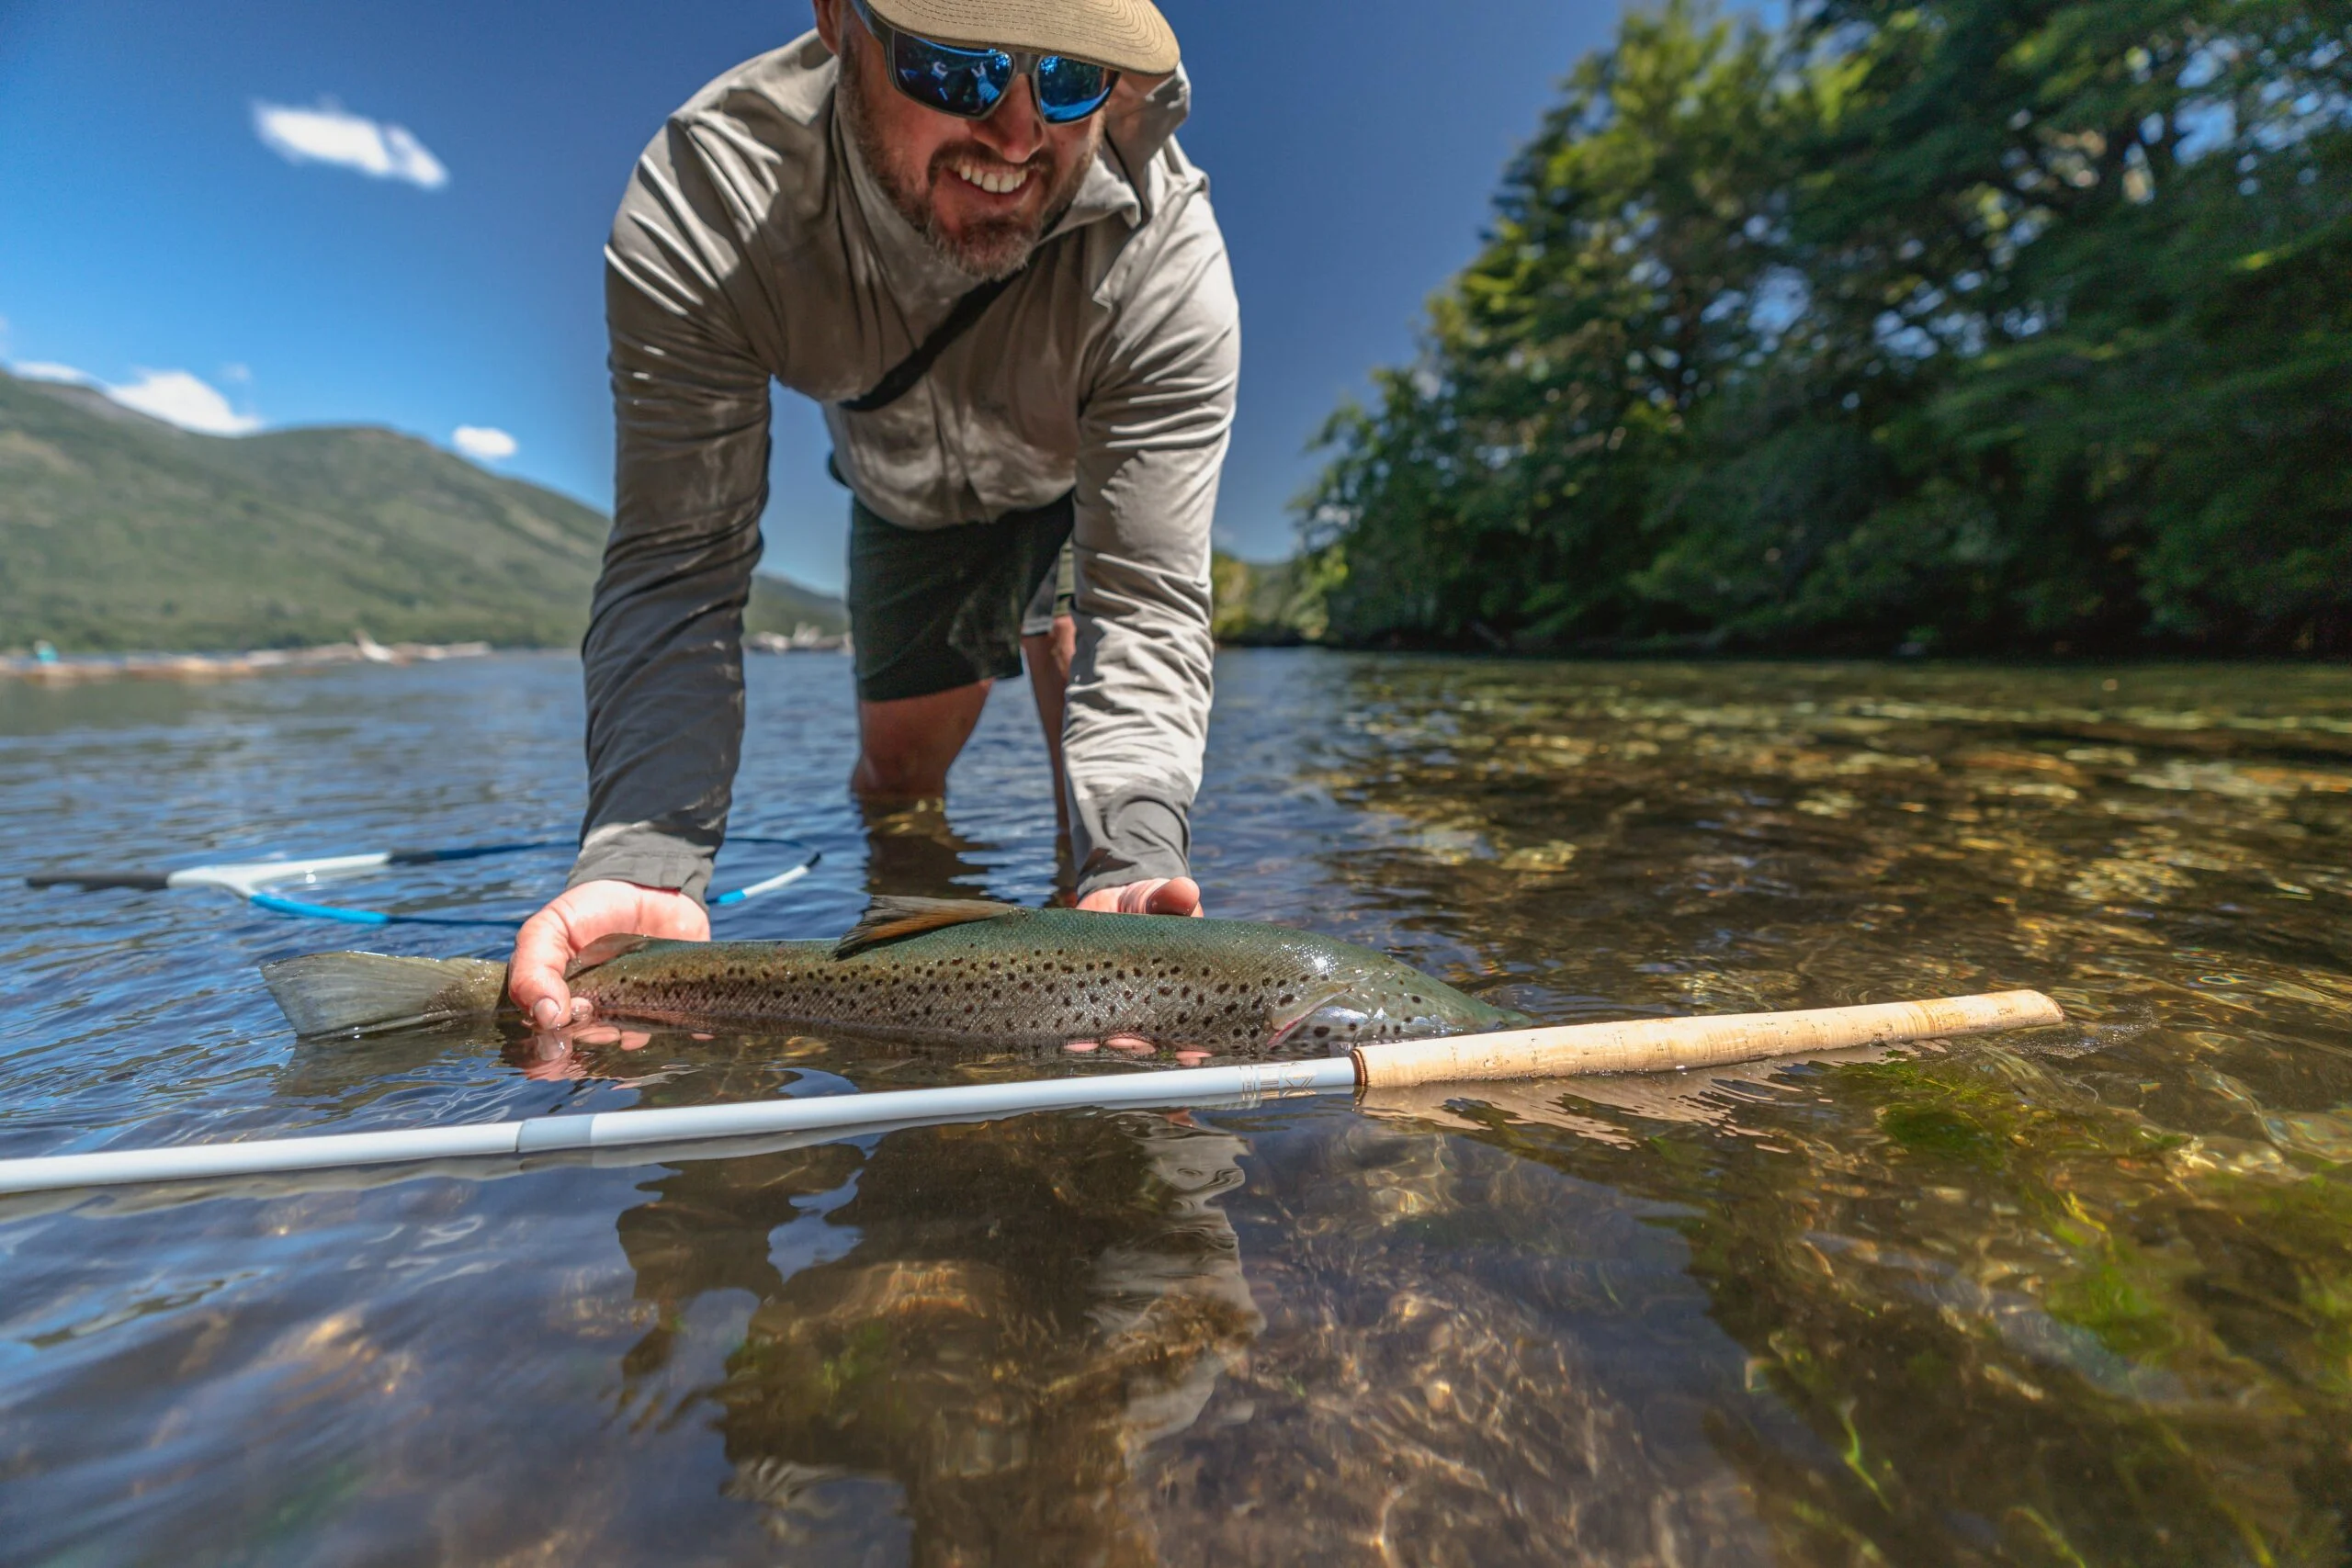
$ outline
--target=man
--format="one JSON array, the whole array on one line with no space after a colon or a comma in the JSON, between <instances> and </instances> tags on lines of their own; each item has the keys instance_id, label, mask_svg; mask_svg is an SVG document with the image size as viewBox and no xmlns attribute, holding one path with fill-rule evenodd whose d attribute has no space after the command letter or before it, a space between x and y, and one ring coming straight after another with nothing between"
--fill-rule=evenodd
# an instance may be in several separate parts
<instances>
[{"instance_id":1,"label":"man","mask_svg":"<svg viewBox=\"0 0 2352 1568\"><path fill-rule=\"evenodd\" d=\"M712 83L674 116L641 158L606 248L608 321L617 428L616 518L585 643L590 799L571 886L522 929L511 969L514 998L543 1028L575 1016L562 967L596 938L622 932L707 939L703 896L724 829L743 724L740 631L766 495L770 378L823 402L837 474L854 494L849 595L857 655L861 751L851 787L869 802L938 795L994 681L1017 672L1025 648L1048 737L1057 738L1081 908L1185 915L1202 912L1186 861L1210 695L1208 535L1238 370L1238 309L1204 181L1171 140L1189 105L1173 35L1148 0L814 0L816 31ZM1056 619L1054 572L1068 540L1072 615Z\"/></svg>"}]
</instances>

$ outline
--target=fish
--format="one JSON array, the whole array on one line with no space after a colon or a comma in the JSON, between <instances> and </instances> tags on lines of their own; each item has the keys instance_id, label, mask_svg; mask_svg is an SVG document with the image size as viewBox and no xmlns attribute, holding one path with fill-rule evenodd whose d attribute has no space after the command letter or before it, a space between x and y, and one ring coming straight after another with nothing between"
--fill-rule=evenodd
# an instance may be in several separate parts
<instances>
[{"instance_id":1,"label":"fish","mask_svg":"<svg viewBox=\"0 0 2352 1568\"><path fill-rule=\"evenodd\" d=\"M676 1026L741 1025L849 1032L923 1045L1039 1047L1130 1036L1161 1046L1248 1053L1320 1046L1335 1052L1365 1043L1523 1026L1528 1016L1488 1005L1375 950L1302 931L1253 921L1034 909L988 901L880 897L840 941L678 942L635 935L605 938L585 949L566 973L575 996L587 998L598 1017ZM507 1010L505 965L495 962L334 952L263 964L262 976L299 1035L355 1034L487 1018Z\"/></svg>"}]
</instances>

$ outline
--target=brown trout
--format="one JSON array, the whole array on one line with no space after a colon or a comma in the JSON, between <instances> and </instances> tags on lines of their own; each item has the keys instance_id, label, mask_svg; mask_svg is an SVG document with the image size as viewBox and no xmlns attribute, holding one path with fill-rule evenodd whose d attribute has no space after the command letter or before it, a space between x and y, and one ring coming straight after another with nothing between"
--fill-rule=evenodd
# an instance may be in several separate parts
<instances>
[{"instance_id":1,"label":"brown trout","mask_svg":"<svg viewBox=\"0 0 2352 1568\"><path fill-rule=\"evenodd\" d=\"M637 937L607 938L583 953L568 975L575 995L589 998L598 1017L677 1025L744 1024L848 1032L934 1045L1047 1046L1128 1034L1162 1045L1227 1052L1326 1048L1524 1025L1526 1016L1484 1004L1378 952L1311 933L1255 922L1023 908L978 901L884 898L841 941L686 942ZM486 1016L506 1006L503 964L329 953L263 965L263 977L301 1035L360 1032Z\"/></svg>"}]
</instances>

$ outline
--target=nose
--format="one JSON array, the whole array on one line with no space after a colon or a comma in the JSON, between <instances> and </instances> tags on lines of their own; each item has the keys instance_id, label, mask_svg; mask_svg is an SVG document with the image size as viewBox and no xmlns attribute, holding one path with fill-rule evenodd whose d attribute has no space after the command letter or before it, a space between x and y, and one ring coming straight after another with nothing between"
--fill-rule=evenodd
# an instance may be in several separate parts
<instances>
[{"instance_id":1,"label":"nose","mask_svg":"<svg viewBox=\"0 0 2352 1568\"><path fill-rule=\"evenodd\" d=\"M1023 164L1035 155L1044 144L1047 128L1039 110L1029 76L1025 73L1016 76L1008 94L987 118L975 124L975 134L984 146L1007 163Z\"/></svg>"}]
</instances>

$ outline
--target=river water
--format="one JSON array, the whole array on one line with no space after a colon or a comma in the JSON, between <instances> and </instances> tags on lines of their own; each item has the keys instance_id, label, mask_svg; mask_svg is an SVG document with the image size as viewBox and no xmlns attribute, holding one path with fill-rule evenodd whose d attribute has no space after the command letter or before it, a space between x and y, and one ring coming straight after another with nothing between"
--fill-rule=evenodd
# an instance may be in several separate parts
<instances>
[{"instance_id":1,"label":"river water","mask_svg":"<svg viewBox=\"0 0 2352 1568\"><path fill-rule=\"evenodd\" d=\"M1046 1115L673 1166L449 1168L0 1200L0 1561L11 1563L730 1562L886 1563L2340 1563L2352 1531L2352 671L1488 662L1267 651L1225 656L1195 852L1214 913L1304 925L1391 950L1465 988L1554 1020L1795 1006L2037 986L2066 1005L2068 1027L1917 1051L1658 1079L1563 1081L1214 1112ZM750 1098L831 1073L872 1089L1012 1075L1010 1058L879 1055L816 1039L662 1032L555 1056L493 1029L298 1044L255 980L255 962L348 943L347 932L196 893L19 895L0 916L0 1156ZM0 687L0 868L29 870L568 834L581 799L576 667L554 656L186 686ZM1045 899L1056 876L1044 756L1023 692L999 693L940 812L860 820L842 791L853 747L846 660L755 660L737 828L822 849L815 876L719 918L722 936L830 936L877 889ZM514 911L561 874L558 853L336 888L349 901ZM492 951L495 933L402 929L366 936L394 952ZM787 850L750 846L722 862L722 886L789 863Z\"/></svg>"}]
</instances>

